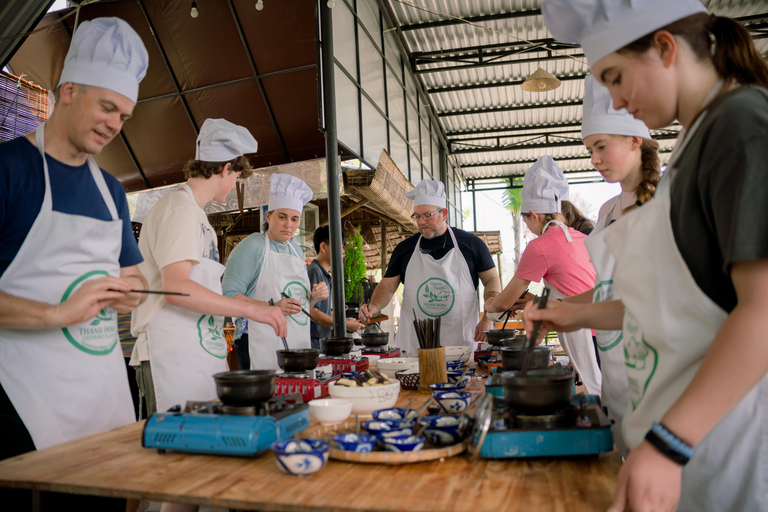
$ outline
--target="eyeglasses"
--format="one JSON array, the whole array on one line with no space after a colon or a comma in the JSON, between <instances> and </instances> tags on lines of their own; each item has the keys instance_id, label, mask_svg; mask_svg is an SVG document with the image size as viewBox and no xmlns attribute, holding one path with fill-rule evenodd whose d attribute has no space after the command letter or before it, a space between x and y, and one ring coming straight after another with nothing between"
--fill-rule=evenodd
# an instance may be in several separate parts
<instances>
[{"instance_id":1,"label":"eyeglasses","mask_svg":"<svg viewBox=\"0 0 768 512\"><path fill-rule=\"evenodd\" d=\"M416 214L415 213L410 217L413 221L418 223L422 219L426 221L439 212L443 210L442 209L438 209L430 213L422 215Z\"/></svg>"}]
</instances>

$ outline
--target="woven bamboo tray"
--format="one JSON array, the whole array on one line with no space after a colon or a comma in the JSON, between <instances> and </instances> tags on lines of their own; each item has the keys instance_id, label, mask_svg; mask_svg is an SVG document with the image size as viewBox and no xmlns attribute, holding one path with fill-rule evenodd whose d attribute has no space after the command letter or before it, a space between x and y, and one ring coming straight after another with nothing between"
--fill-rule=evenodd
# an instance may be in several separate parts
<instances>
[{"instance_id":1,"label":"woven bamboo tray","mask_svg":"<svg viewBox=\"0 0 768 512\"><path fill-rule=\"evenodd\" d=\"M467 448L466 442L446 447L436 447L427 441L422 450L415 452L376 451L364 453L360 453L335 449L333 443L333 435L355 432L355 420L351 419L341 424L330 426L317 425L308 429L302 433L301 437L326 440L330 442L329 456L331 459L350 462L395 465L435 460L462 454Z\"/></svg>"}]
</instances>

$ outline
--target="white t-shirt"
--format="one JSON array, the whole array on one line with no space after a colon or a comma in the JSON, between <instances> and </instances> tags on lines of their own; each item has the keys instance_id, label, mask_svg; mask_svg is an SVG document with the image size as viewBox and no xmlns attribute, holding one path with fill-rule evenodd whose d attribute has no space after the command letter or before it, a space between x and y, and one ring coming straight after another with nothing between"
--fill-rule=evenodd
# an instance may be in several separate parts
<instances>
[{"instance_id":1,"label":"white t-shirt","mask_svg":"<svg viewBox=\"0 0 768 512\"><path fill-rule=\"evenodd\" d=\"M143 224L139 239L139 248L144 260L138 267L147 281L150 290L162 290L161 269L168 265L182 261L192 261L195 265L202 257L219 261L218 247L216 234L204 214L200 216L201 210L184 189L179 189L162 197L148 214ZM137 338L131 357L130 364L135 366L149 359L146 335L144 329L148 323L166 303L163 295L149 294L146 300L132 312L131 331Z\"/></svg>"},{"instance_id":2,"label":"white t-shirt","mask_svg":"<svg viewBox=\"0 0 768 512\"><path fill-rule=\"evenodd\" d=\"M635 204L637 200L636 194L633 190L632 192L624 192L603 204L600 209L598 219L601 220L610 213L610 217L606 219L605 225L607 226L612 222L618 220L621 216L624 209ZM611 204L615 204L612 213L611 210Z\"/></svg>"}]
</instances>

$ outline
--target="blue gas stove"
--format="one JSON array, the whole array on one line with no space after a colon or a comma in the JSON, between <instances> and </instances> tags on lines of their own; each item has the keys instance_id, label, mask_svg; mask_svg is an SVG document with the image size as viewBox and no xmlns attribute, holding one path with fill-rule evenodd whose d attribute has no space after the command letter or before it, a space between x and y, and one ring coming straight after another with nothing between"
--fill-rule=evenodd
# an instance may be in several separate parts
<instances>
[{"instance_id":1,"label":"blue gas stove","mask_svg":"<svg viewBox=\"0 0 768 512\"><path fill-rule=\"evenodd\" d=\"M179 408L165 413L156 413L147 420L142 433L142 447L156 449L161 453L170 450L192 453L219 455L257 456L267 450L273 442L289 438L308 427L310 422L308 405L302 401L301 395L294 394L274 397L264 403L243 407L232 407L216 402L188 402L183 411Z\"/></svg>"},{"instance_id":2,"label":"blue gas stove","mask_svg":"<svg viewBox=\"0 0 768 512\"><path fill-rule=\"evenodd\" d=\"M538 457L593 455L613 451L613 440L611 430L611 422L601 408L599 396L580 394L574 396L570 406L560 411L540 416L528 415L512 410L501 398L486 394L486 407L477 408L471 442L480 457L493 459Z\"/></svg>"}]
</instances>

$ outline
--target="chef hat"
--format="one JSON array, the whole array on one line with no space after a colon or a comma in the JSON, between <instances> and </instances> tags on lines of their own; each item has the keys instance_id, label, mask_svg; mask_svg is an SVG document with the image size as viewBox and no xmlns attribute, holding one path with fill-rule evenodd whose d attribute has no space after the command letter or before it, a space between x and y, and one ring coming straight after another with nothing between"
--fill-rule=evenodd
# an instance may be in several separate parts
<instances>
[{"instance_id":1,"label":"chef hat","mask_svg":"<svg viewBox=\"0 0 768 512\"><path fill-rule=\"evenodd\" d=\"M126 21L115 17L107 17L82 22L74 34L64 64L58 85L68 82L108 89L123 95L135 103L137 101L139 84L146 74L148 63L148 53L140 37Z\"/></svg>"},{"instance_id":2,"label":"chef hat","mask_svg":"<svg viewBox=\"0 0 768 512\"><path fill-rule=\"evenodd\" d=\"M284 208L302 212L305 204L312 199L313 193L304 181L294 176L286 174L272 174L270 178L270 187L268 211Z\"/></svg>"},{"instance_id":3,"label":"chef hat","mask_svg":"<svg viewBox=\"0 0 768 512\"><path fill-rule=\"evenodd\" d=\"M521 194L521 211L525 213L532 211L538 214L561 213L561 201L569 199L569 185L561 169L549 155L544 155L531 166L525 174Z\"/></svg>"},{"instance_id":4,"label":"chef hat","mask_svg":"<svg viewBox=\"0 0 768 512\"><path fill-rule=\"evenodd\" d=\"M441 208L446 208L446 198L444 182L428 179L424 179L417 184L413 190L405 193L405 197L414 201L414 206L431 205Z\"/></svg>"},{"instance_id":5,"label":"chef hat","mask_svg":"<svg viewBox=\"0 0 768 512\"><path fill-rule=\"evenodd\" d=\"M197 138L195 160L209 162L227 162L249 153L255 153L258 148L258 143L247 129L223 119L209 119L205 120Z\"/></svg>"},{"instance_id":6,"label":"chef hat","mask_svg":"<svg viewBox=\"0 0 768 512\"><path fill-rule=\"evenodd\" d=\"M543 0L542 11L546 25L554 38L560 41L579 44L583 49L590 66L609 54L622 48L628 44L669 24L694 14L707 12L700 0Z\"/></svg>"},{"instance_id":7,"label":"chef hat","mask_svg":"<svg viewBox=\"0 0 768 512\"><path fill-rule=\"evenodd\" d=\"M631 136L636 136L651 140L651 134L644 122L634 117L624 108L618 110L614 109L612 100L608 89L597 81L593 76L589 75L585 80L585 94L583 104L582 127L582 140L593 134L601 134Z\"/></svg>"}]
</instances>

